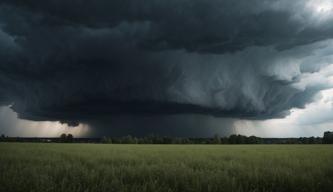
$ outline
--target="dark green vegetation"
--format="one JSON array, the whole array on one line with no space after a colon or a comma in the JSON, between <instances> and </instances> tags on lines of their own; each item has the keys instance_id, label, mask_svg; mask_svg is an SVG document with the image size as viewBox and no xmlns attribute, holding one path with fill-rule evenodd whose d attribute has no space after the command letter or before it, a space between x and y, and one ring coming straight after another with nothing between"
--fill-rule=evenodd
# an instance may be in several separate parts
<instances>
[{"instance_id":1,"label":"dark green vegetation","mask_svg":"<svg viewBox=\"0 0 333 192\"><path fill-rule=\"evenodd\" d=\"M0 192L20 191L24 192L33 191L37 192L58 191L67 191L71 192L82 191L150 191L154 192L161 191L203 191L331 191L333 187L333 145L327 145L119 145L97 144L61 144L21 143L0 143Z\"/></svg>"},{"instance_id":2,"label":"dark green vegetation","mask_svg":"<svg viewBox=\"0 0 333 192\"><path fill-rule=\"evenodd\" d=\"M333 144L333 132L326 131L328 132L324 132L323 143L326 144Z\"/></svg>"},{"instance_id":3,"label":"dark green vegetation","mask_svg":"<svg viewBox=\"0 0 333 192\"><path fill-rule=\"evenodd\" d=\"M60 137L42 138L44 137L10 137L3 135L0 138L0 142L19 142L52 143L93 143L116 144L333 144L333 132L325 132L324 137L311 137L289 138L262 138L254 136L235 135L231 135L228 137L221 137L217 135L211 138L203 138L169 137L154 135L150 135L143 137L134 137L130 135L121 137L114 137L92 138L74 138L74 136L70 134L61 134Z\"/></svg>"}]
</instances>

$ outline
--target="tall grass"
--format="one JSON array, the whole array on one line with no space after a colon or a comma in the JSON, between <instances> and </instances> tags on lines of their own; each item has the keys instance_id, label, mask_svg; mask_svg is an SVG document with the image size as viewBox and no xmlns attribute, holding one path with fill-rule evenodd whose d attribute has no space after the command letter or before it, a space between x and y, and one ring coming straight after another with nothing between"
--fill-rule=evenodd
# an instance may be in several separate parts
<instances>
[{"instance_id":1,"label":"tall grass","mask_svg":"<svg viewBox=\"0 0 333 192\"><path fill-rule=\"evenodd\" d=\"M53 144L21 143L0 143L0 192L32 191L36 192L59 191L77 192L104 191L150 191L154 192L163 191L285 191L333 191L333 145L327 145L114 145L92 144Z\"/></svg>"}]
</instances>

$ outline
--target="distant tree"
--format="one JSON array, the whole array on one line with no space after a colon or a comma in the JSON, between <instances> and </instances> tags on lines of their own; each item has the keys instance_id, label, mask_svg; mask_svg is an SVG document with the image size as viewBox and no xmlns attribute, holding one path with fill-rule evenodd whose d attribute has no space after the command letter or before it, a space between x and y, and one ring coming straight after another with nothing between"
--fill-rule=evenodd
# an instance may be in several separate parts
<instances>
[{"instance_id":1,"label":"distant tree","mask_svg":"<svg viewBox=\"0 0 333 192\"><path fill-rule=\"evenodd\" d=\"M229 143L232 144L237 144L237 135L233 135L235 134L231 135L230 135L228 139Z\"/></svg>"},{"instance_id":2,"label":"distant tree","mask_svg":"<svg viewBox=\"0 0 333 192\"><path fill-rule=\"evenodd\" d=\"M112 139L109 137L103 137L102 142L103 143L112 144Z\"/></svg>"},{"instance_id":3,"label":"distant tree","mask_svg":"<svg viewBox=\"0 0 333 192\"><path fill-rule=\"evenodd\" d=\"M308 137L306 141L308 145L309 144L314 144L314 137Z\"/></svg>"},{"instance_id":4,"label":"distant tree","mask_svg":"<svg viewBox=\"0 0 333 192\"><path fill-rule=\"evenodd\" d=\"M66 142L67 135L64 133L63 132L60 136L60 142Z\"/></svg>"},{"instance_id":5,"label":"distant tree","mask_svg":"<svg viewBox=\"0 0 333 192\"><path fill-rule=\"evenodd\" d=\"M245 144L246 140L246 136L241 135L237 135L237 142L235 143L240 144Z\"/></svg>"},{"instance_id":6,"label":"distant tree","mask_svg":"<svg viewBox=\"0 0 333 192\"><path fill-rule=\"evenodd\" d=\"M246 143L249 144L256 144L260 143L258 138L254 136L250 136L249 138L248 136Z\"/></svg>"},{"instance_id":7,"label":"distant tree","mask_svg":"<svg viewBox=\"0 0 333 192\"><path fill-rule=\"evenodd\" d=\"M182 139L177 137L173 137L175 138L172 138L171 143L174 144L181 144L182 143Z\"/></svg>"},{"instance_id":8,"label":"distant tree","mask_svg":"<svg viewBox=\"0 0 333 192\"><path fill-rule=\"evenodd\" d=\"M322 144L322 140L324 140L320 137L316 137L315 140L315 144Z\"/></svg>"},{"instance_id":9,"label":"distant tree","mask_svg":"<svg viewBox=\"0 0 333 192\"><path fill-rule=\"evenodd\" d=\"M5 137L6 138L4 134L1 134L0 141L5 141Z\"/></svg>"},{"instance_id":10,"label":"distant tree","mask_svg":"<svg viewBox=\"0 0 333 192\"><path fill-rule=\"evenodd\" d=\"M127 136L122 138L122 142L120 143L127 144L131 144L132 142L132 136L130 135Z\"/></svg>"},{"instance_id":11,"label":"distant tree","mask_svg":"<svg viewBox=\"0 0 333 192\"><path fill-rule=\"evenodd\" d=\"M172 144L172 138L168 137L164 137L163 139L163 143L166 144Z\"/></svg>"},{"instance_id":12,"label":"distant tree","mask_svg":"<svg viewBox=\"0 0 333 192\"><path fill-rule=\"evenodd\" d=\"M224 144L229 144L229 140L228 137L224 137L222 138L221 139L221 143Z\"/></svg>"},{"instance_id":13,"label":"distant tree","mask_svg":"<svg viewBox=\"0 0 333 192\"><path fill-rule=\"evenodd\" d=\"M75 137L71 134L67 134L66 138L66 142L73 142L74 138Z\"/></svg>"},{"instance_id":14,"label":"distant tree","mask_svg":"<svg viewBox=\"0 0 333 192\"><path fill-rule=\"evenodd\" d=\"M101 141L103 143L107 143L107 139L109 138L104 136Z\"/></svg>"},{"instance_id":15,"label":"distant tree","mask_svg":"<svg viewBox=\"0 0 333 192\"><path fill-rule=\"evenodd\" d=\"M133 144L138 144L139 143L139 139L135 137L133 139Z\"/></svg>"},{"instance_id":16,"label":"distant tree","mask_svg":"<svg viewBox=\"0 0 333 192\"><path fill-rule=\"evenodd\" d=\"M144 138L146 144L163 144L164 142L164 138L159 136L159 135L150 134L149 136L148 134L148 136Z\"/></svg>"},{"instance_id":17,"label":"distant tree","mask_svg":"<svg viewBox=\"0 0 333 192\"><path fill-rule=\"evenodd\" d=\"M325 133L324 131L323 142L325 144L333 144L333 132L326 131Z\"/></svg>"},{"instance_id":18,"label":"distant tree","mask_svg":"<svg viewBox=\"0 0 333 192\"><path fill-rule=\"evenodd\" d=\"M214 144L221 144L221 139L219 135L217 134L215 134L212 142Z\"/></svg>"},{"instance_id":19,"label":"distant tree","mask_svg":"<svg viewBox=\"0 0 333 192\"><path fill-rule=\"evenodd\" d=\"M73 142L74 138L75 137L71 134L67 134L67 135L64 133L60 135L60 142Z\"/></svg>"},{"instance_id":20,"label":"distant tree","mask_svg":"<svg viewBox=\"0 0 333 192\"><path fill-rule=\"evenodd\" d=\"M129 135L125 137L124 136L121 140L121 143L126 144L137 144L138 143L138 139L135 137L131 137L133 136Z\"/></svg>"},{"instance_id":21,"label":"distant tree","mask_svg":"<svg viewBox=\"0 0 333 192\"><path fill-rule=\"evenodd\" d=\"M188 138L183 138L182 140L182 144L191 144L191 140Z\"/></svg>"},{"instance_id":22,"label":"distant tree","mask_svg":"<svg viewBox=\"0 0 333 192\"><path fill-rule=\"evenodd\" d=\"M141 139L141 142L144 144L153 144L155 139L154 140L155 136L153 135L149 135L144 137Z\"/></svg>"}]
</instances>

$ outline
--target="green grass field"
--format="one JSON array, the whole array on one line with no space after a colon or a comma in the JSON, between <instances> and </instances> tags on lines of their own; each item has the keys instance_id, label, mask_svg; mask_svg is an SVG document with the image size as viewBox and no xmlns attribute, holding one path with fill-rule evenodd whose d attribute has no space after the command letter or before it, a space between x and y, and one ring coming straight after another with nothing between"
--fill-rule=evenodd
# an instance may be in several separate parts
<instances>
[{"instance_id":1,"label":"green grass field","mask_svg":"<svg viewBox=\"0 0 333 192\"><path fill-rule=\"evenodd\" d=\"M79 192L102 191L150 191L154 192L163 191L283 191L333 191L333 145L327 145L118 145L96 144L48 144L26 143L0 143L0 192L22 191L26 192L31 191L37 192L58 191Z\"/></svg>"}]
</instances>

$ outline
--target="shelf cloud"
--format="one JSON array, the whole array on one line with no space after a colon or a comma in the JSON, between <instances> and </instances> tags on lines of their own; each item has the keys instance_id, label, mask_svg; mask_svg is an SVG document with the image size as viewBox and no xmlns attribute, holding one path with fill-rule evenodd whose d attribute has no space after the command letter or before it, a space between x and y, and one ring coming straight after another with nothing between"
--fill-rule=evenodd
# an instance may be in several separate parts
<instances>
[{"instance_id":1,"label":"shelf cloud","mask_svg":"<svg viewBox=\"0 0 333 192\"><path fill-rule=\"evenodd\" d=\"M171 0L167 1L153 0L143 2L132 0L65 1L19 0L3 0L0 4L0 106L10 106L17 113L19 118L37 121L59 121L75 127L81 122L97 124L102 119L126 115L137 118L138 116L161 117L167 115L179 115L194 114L219 118L255 120L265 120L287 117L294 108L301 109L315 101L321 91L332 88L331 70L330 66L333 62L333 6L331 1L296 0L291 2L286 0L223 1L215 0L208 1L198 0Z\"/></svg>"}]
</instances>

